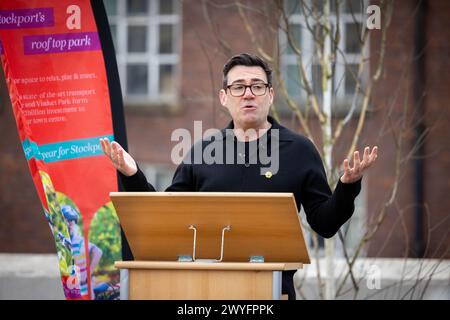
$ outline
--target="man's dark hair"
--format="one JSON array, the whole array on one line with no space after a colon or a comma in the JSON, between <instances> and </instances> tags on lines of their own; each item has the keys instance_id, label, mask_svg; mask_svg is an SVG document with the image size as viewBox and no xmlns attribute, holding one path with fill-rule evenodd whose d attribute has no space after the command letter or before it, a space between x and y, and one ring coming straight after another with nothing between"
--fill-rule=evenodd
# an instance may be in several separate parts
<instances>
[{"instance_id":1,"label":"man's dark hair","mask_svg":"<svg viewBox=\"0 0 450 320\"><path fill-rule=\"evenodd\" d=\"M258 56L246 53L241 53L230 58L223 68L223 89L226 90L227 86L227 76L229 71L234 67L239 65L246 66L258 66L262 68L266 74L268 83L270 88L272 85L272 71L268 64L259 57Z\"/></svg>"}]
</instances>

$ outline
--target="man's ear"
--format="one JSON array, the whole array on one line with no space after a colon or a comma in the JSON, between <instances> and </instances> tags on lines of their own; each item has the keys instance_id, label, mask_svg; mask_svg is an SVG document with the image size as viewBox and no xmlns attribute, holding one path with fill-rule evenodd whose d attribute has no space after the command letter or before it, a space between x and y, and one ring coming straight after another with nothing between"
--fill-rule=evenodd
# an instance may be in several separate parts
<instances>
[{"instance_id":1,"label":"man's ear","mask_svg":"<svg viewBox=\"0 0 450 320\"><path fill-rule=\"evenodd\" d=\"M220 102L222 106L225 106L227 101L227 95L225 90L223 89L222 88L219 92L219 96Z\"/></svg>"},{"instance_id":2,"label":"man's ear","mask_svg":"<svg viewBox=\"0 0 450 320\"><path fill-rule=\"evenodd\" d=\"M273 87L270 87L269 89L269 93L270 105L274 104L273 103L274 98L275 94Z\"/></svg>"}]
</instances>

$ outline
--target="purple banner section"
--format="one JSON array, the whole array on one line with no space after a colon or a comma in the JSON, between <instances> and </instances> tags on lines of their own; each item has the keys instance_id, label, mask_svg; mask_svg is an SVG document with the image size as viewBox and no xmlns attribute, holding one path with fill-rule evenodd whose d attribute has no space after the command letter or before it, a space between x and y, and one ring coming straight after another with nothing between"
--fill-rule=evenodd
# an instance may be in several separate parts
<instances>
[{"instance_id":1,"label":"purple banner section","mask_svg":"<svg viewBox=\"0 0 450 320\"><path fill-rule=\"evenodd\" d=\"M56 53L80 51L88 51L101 50L101 48L98 33L94 32L87 32L85 33L71 33L47 35L25 36L24 39L24 51L25 55L40 54Z\"/></svg>"},{"instance_id":2,"label":"purple banner section","mask_svg":"<svg viewBox=\"0 0 450 320\"><path fill-rule=\"evenodd\" d=\"M45 27L49 27L54 26L54 17L53 8L36 8L32 9L27 9L5 10L0 10L0 29L11 29L28 28Z\"/></svg>"}]
</instances>

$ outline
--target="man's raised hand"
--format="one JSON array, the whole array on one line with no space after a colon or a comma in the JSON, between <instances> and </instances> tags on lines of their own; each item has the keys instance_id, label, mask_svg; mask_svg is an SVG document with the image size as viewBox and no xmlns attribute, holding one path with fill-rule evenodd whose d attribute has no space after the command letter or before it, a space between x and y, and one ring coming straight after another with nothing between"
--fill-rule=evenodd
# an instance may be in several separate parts
<instances>
[{"instance_id":1,"label":"man's raised hand","mask_svg":"<svg viewBox=\"0 0 450 320\"><path fill-rule=\"evenodd\" d=\"M134 159L124 150L120 144L114 141L110 143L108 138L101 138L100 143L104 154L109 158L116 169L126 176L130 176L134 175L137 171L137 165Z\"/></svg>"},{"instance_id":2,"label":"man's raised hand","mask_svg":"<svg viewBox=\"0 0 450 320\"><path fill-rule=\"evenodd\" d=\"M362 178L364 173L375 161L377 157L377 153L378 149L376 145L370 153L370 147L366 147L364 151L363 160L360 160L359 152L355 151L353 155L353 167L350 167L348 159L345 159L343 163L344 173L340 179L342 183L352 183L357 181Z\"/></svg>"}]
</instances>

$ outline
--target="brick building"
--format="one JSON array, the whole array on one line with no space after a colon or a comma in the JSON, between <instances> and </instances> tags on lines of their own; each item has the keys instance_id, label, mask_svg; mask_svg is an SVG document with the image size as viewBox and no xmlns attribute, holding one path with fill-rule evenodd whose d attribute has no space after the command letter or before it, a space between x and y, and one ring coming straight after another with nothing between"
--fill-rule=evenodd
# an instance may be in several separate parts
<instances>
[{"instance_id":1,"label":"brick building","mask_svg":"<svg viewBox=\"0 0 450 320\"><path fill-rule=\"evenodd\" d=\"M447 194L450 186L449 113L449 73L450 3L445 0L423 1L424 7L416 0L395 1L391 24L387 32L384 66L382 77L375 86L370 109L358 146L360 151L364 145L378 145L380 150L376 165L364 179L363 191L358 200L358 207L353 219L357 222L350 235L354 243L362 234L360 229L372 224L389 199L394 182L397 147L395 140L400 134L404 135L401 158L410 160L401 162L401 175L395 199L386 211L386 216L365 251L368 256L393 257L416 256L416 252L424 250L424 257L449 258L450 198ZM257 52L236 5L230 1L215 0L206 2L190 0L172 2L167 0L127 1L106 1L112 31L115 43L124 97L129 150L146 172L149 180L154 181L160 189L169 183L174 169L170 156L174 143L170 139L173 130L179 128L193 129L193 120L203 120L203 129L224 127L230 119L220 105L217 94L221 86L221 68L230 55L241 52ZM0 252L55 252L54 244L28 170L18 136L3 77L0 86L0 136L0 191ZM273 41L280 41L279 31L267 27L275 17L259 14L257 9L263 8L267 12L274 12L274 1L242 1L244 13L264 48L273 48ZM339 142L335 156L336 162L341 162L357 125L358 117L354 116ZM423 156L407 158L417 141L416 127L419 118L424 123ZM382 32L374 29L370 42L370 65L375 66L378 58ZM303 133L289 112L281 112L282 123L298 132ZM417 213L417 180L423 188L424 211ZM422 250L416 244L417 214L422 215ZM417 55L416 46L420 39L421 34L426 48ZM418 22L416 12L423 13L423 23ZM312 130L317 133L317 124L312 120ZM423 165L423 179L417 172ZM423 118L417 108L420 104L423 111ZM423 67L423 73L418 72L421 62ZM424 94L416 94L419 87ZM361 22L367 18L362 13ZM289 64L287 57L282 63ZM350 29L345 31L350 38Z\"/></svg>"}]
</instances>

